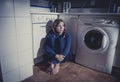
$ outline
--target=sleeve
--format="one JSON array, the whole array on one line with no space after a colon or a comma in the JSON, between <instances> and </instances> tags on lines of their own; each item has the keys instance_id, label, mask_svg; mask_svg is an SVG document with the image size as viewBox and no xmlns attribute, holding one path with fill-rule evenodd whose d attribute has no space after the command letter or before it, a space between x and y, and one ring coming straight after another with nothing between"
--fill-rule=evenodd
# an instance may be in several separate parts
<instances>
[{"instance_id":1,"label":"sleeve","mask_svg":"<svg viewBox=\"0 0 120 82\"><path fill-rule=\"evenodd\" d=\"M61 53L65 56L67 56L69 54L71 47L71 38L70 34L67 33L66 35L65 42L65 47L63 52Z\"/></svg>"},{"instance_id":2,"label":"sleeve","mask_svg":"<svg viewBox=\"0 0 120 82\"><path fill-rule=\"evenodd\" d=\"M55 51L51 48L53 47L49 45L51 45L50 41L51 43L50 39L51 41L51 37L47 35L45 39L44 46L44 53L49 55L54 56L56 55ZM52 42L53 42L53 41L52 40Z\"/></svg>"}]
</instances>

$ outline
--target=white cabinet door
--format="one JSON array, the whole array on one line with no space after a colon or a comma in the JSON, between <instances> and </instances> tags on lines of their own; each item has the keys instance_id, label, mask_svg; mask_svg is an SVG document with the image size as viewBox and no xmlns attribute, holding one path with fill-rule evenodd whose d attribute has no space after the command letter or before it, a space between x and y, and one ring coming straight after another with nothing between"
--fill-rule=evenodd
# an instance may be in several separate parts
<instances>
[{"instance_id":1,"label":"white cabinet door","mask_svg":"<svg viewBox=\"0 0 120 82\"><path fill-rule=\"evenodd\" d=\"M15 53L16 55L17 49L16 45L17 47L16 42L16 36L15 27L14 18L6 18L8 17L4 18L5 17L1 18L0 19L0 46L1 44L0 48L0 52L1 52L0 56L10 56L14 54Z\"/></svg>"},{"instance_id":2,"label":"white cabinet door","mask_svg":"<svg viewBox=\"0 0 120 82\"><path fill-rule=\"evenodd\" d=\"M43 45L43 38L45 38L46 34L46 24L33 24L33 42L34 48L33 46L34 50L33 48L34 52L34 58L36 58L41 55L43 54L42 53L43 47L42 49ZM38 49L41 53L41 54L38 54ZM40 47L40 51L39 49Z\"/></svg>"},{"instance_id":3,"label":"white cabinet door","mask_svg":"<svg viewBox=\"0 0 120 82\"><path fill-rule=\"evenodd\" d=\"M16 20L16 29L17 35L27 34L31 34L32 33L31 20L30 22L31 18L29 17L19 17L21 18L18 17L14 20Z\"/></svg>"}]
</instances>

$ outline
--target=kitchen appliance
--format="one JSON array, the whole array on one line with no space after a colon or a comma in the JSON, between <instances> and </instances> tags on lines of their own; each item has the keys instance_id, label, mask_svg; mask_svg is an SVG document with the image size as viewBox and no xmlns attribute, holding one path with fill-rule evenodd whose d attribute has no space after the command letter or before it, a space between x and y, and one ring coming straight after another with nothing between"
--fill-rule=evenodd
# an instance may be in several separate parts
<instances>
[{"instance_id":1,"label":"kitchen appliance","mask_svg":"<svg viewBox=\"0 0 120 82\"><path fill-rule=\"evenodd\" d=\"M117 16L112 14L111 15L103 14L86 14L88 15L82 14L84 15L80 15L79 20L78 30L77 39L77 50L76 59L76 63L80 64L93 69L107 73L111 73L113 63L115 54L115 52L118 38L119 30L118 26L119 28L118 22L119 20Z\"/></svg>"}]
</instances>

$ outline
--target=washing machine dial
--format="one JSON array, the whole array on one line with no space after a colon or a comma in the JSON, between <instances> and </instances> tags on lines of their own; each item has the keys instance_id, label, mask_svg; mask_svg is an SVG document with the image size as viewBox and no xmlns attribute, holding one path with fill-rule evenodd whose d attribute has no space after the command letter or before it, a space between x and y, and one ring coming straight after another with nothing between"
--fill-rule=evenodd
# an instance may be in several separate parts
<instances>
[{"instance_id":1,"label":"washing machine dial","mask_svg":"<svg viewBox=\"0 0 120 82\"><path fill-rule=\"evenodd\" d=\"M117 25L117 22L113 20L104 20L106 19L102 20L102 24L104 25L115 26Z\"/></svg>"}]
</instances>

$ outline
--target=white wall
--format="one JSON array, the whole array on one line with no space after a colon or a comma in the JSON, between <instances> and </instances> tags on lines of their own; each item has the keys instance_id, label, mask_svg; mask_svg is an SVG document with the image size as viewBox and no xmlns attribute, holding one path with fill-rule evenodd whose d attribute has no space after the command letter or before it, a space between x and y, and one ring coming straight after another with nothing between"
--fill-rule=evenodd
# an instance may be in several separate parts
<instances>
[{"instance_id":1,"label":"white wall","mask_svg":"<svg viewBox=\"0 0 120 82\"><path fill-rule=\"evenodd\" d=\"M1 67L3 82L20 82L20 81L25 79L33 74L32 66L33 66L32 48L32 35L31 26L30 9L30 0L1 0L0 5L0 46L0 59Z\"/></svg>"}]
</instances>

